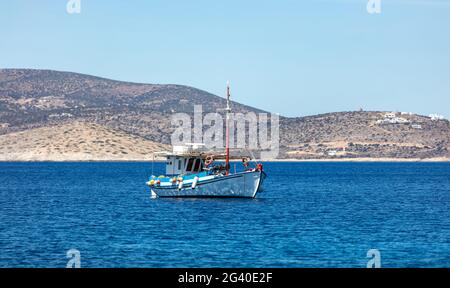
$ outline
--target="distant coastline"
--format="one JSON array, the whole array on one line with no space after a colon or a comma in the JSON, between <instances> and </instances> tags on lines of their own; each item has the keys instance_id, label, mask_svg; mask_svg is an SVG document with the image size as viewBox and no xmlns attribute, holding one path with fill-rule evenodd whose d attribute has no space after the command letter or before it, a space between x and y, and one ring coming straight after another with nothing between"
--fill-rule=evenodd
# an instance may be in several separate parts
<instances>
[{"instance_id":1,"label":"distant coastline","mask_svg":"<svg viewBox=\"0 0 450 288\"><path fill-rule=\"evenodd\" d=\"M450 162L450 158L445 157L427 158L419 159L421 158L389 158L385 157L381 158L376 158L362 157L360 158L334 158L312 159L275 159L265 162Z\"/></svg>"},{"instance_id":2,"label":"distant coastline","mask_svg":"<svg viewBox=\"0 0 450 288\"><path fill-rule=\"evenodd\" d=\"M45 70L19 69L0 69L0 161L150 161L154 152L171 150L170 144L174 128L170 120L175 113L193 114L194 105L201 105L203 113L213 112L224 107L224 98L196 88L182 85L150 84L141 84L111 80L83 74ZM298 117L285 117L280 114L279 125L277 157L274 161L311 162L423 162L450 161L450 121L437 114L426 116L404 111L367 111L360 109L356 111L345 111ZM257 108L233 102L233 112L254 115L267 112Z\"/></svg>"},{"instance_id":3,"label":"distant coastline","mask_svg":"<svg viewBox=\"0 0 450 288\"><path fill-rule=\"evenodd\" d=\"M318 162L420 162L424 163L441 162L450 162L450 158L443 157L429 158L419 159L421 158L389 158L385 157L381 158L374 158L363 157L359 158L332 158L310 159L278 159L262 160L260 159L254 160L260 162L311 162L309 163ZM44 162L63 163L109 163L132 162L151 162L153 159L144 158L142 159L94 159L90 160L86 159L44 159L22 160L8 160L0 159L0 163L40 163ZM166 160L160 159L155 159L155 162L163 163ZM232 160L229 162L237 163L241 162L238 160Z\"/></svg>"}]
</instances>

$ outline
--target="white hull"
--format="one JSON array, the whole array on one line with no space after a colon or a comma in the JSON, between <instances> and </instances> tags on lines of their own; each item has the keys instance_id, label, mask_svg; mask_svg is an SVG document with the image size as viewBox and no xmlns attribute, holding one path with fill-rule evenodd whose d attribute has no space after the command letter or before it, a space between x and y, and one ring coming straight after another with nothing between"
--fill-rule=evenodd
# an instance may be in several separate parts
<instances>
[{"instance_id":1,"label":"white hull","mask_svg":"<svg viewBox=\"0 0 450 288\"><path fill-rule=\"evenodd\" d=\"M265 174L260 171L254 171L250 172L244 172L226 176L215 176L211 179L200 183L193 189L191 183L187 183L180 189L177 187L163 187L153 186L151 187L152 197L232 197L253 198L256 196L257 192L261 190Z\"/></svg>"}]
</instances>

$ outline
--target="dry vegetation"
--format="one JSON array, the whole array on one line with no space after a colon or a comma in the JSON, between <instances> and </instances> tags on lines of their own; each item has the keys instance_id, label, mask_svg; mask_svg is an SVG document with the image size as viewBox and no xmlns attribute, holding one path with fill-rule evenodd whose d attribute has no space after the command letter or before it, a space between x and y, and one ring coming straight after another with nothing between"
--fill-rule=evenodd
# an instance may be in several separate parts
<instances>
[{"instance_id":1,"label":"dry vegetation","mask_svg":"<svg viewBox=\"0 0 450 288\"><path fill-rule=\"evenodd\" d=\"M58 125L31 129L24 131L12 133L0 136L0 161L43 161L47 160L54 161L108 161L151 160L153 152L167 150L169 146L160 144L144 139L140 137L127 134L121 131L111 129L95 124L80 122L75 122L70 124Z\"/></svg>"},{"instance_id":2,"label":"dry vegetation","mask_svg":"<svg viewBox=\"0 0 450 288\"><path fill-rule=\"evenodd\" d=\"M385 112L367 112L346 112L334 113L305 117L283 119L280 132L282 151L281 158L295 158L299 159L314 158L329 158L327 153L332 150L336 152L335 158L359 158L363 157L376 158L416 158L421 159L443 157L450 158L450 124L448 120L433 121L428 117L413 114L409 115L396 115L408 120L409 124L376 124L377 120L382 119ZM414 129L411 124L421 124L421 129Z\"/></svg>"},{"instance_id":3,"label":"dry vegetation","mask_svg":"<svg viewBox=\"0 0 450 288\"><path fill-rule=\"evenodd\" d=\"M0 69L0 160L145 160L154 149L164 147L156 143L169 144L172 131L170 116L175 112L192 113L194 104L203 105L203 112L214 112L225 106L225 99L201 90L181 85L161 85L120 82L81 74L43 70L15 69ZM313 116L292 118L280 117L280 158L299 159L320 159L331 158L328 154L331 150L335 152L333 159L354 159L358 158L385 159L391 158L400 159L450 159L450 124L449 120L433 121L427 117L416 115L401 116L408 120L410 124L396 124L380 125L375 122L383 117L384 112L360 112L331 113ZM233 102L234 112L264 112L258 109ZM420 124L423 129L414 129L411 124Z\"/></svg>"}]
</instances>

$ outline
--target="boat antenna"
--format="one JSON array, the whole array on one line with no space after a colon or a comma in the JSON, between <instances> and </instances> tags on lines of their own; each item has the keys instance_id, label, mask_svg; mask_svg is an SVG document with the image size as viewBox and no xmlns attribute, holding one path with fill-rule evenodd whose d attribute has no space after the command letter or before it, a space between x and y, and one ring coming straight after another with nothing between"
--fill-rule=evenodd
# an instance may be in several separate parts
<instances>
[{"instance_id":1,"label":"boat antenna","mask_svg":"<svg viewBox=\"0 0 450 288\"><path fill-rule=\"evenodd\" d=\"M230 84L228 80L227 83L227 97L226 116L226 164L225 162L226 170L226 175L229 175L229 161L230 155L229 142L229 132L230 134L229 127L229 123L231 110L230 101Z\"/></svg>"}]
</instances>

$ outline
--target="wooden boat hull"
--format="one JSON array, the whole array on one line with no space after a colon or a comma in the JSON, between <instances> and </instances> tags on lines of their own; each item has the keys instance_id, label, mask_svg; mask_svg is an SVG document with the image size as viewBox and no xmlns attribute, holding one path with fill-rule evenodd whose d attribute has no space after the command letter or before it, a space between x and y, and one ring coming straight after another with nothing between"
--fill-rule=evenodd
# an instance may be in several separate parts
<instances>
[{"instance_id":1,"label":"wooden boat hull","mask_svg":"<svg viewBox=\"0 0 450 288\"><path fill-rule=\"evenodd\" d=\"M200 180L194 189L191 181L184 184L181 188L176 185L162 187L164 186L151 186L152 197L200 197L209 198L213 197L222 198L255 198L258 192L262 190L262 186L264 179L266 176L264 172L260 171L249 171L226 176L221 175L217 176L209 177L209 179Z\"/></svg>"}]
</instances>

